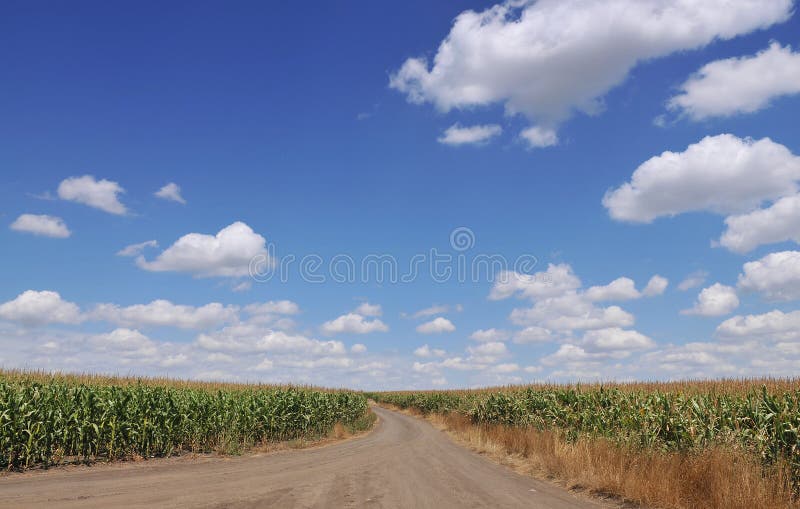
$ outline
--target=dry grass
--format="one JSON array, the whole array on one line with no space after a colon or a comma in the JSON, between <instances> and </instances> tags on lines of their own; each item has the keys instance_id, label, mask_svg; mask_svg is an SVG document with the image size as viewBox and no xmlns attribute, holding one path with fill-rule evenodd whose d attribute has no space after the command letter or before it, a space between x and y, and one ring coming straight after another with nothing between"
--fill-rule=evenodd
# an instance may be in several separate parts
<instances>
[{"instance_id":1,"label":"dry grass","mask_svg":"<svg viewBox=\"0 0 800 509\"><path fill-rule=\"evenodd\" d=\"M615 444L607 440L582 438L570 443L556 432L498 425L475 425L465 415L452 414L430 414L427 419L466 446L526 475L554 480L568 488L653 508L676 509L778 509L800 507L792 498L786 468L781 465L765 471L757 460L745 452L722 447L690 453L633 450Z\"/></svg>"}]
</instances>

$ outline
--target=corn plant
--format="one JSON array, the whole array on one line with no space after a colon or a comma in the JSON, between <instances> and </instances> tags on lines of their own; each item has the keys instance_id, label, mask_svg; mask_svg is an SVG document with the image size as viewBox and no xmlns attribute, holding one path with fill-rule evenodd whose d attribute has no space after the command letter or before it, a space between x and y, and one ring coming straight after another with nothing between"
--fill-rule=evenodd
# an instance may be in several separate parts
<instances>
[{"instance_id":1,"label":"corn plant","mask_svg":"<svg viewBox=\"0 0 800 509\"><path fill-rule=\"evenodd\" d=\"M367 411L367 400L363 395L344 391L328 391L300 388L248 388L244 386L217 390L202 388L167 386L140 383L120 385L75 383L66 379L37 377L26 378L18 376L4 378L0 373L0 468L10 469L57 463L66 459L88 461L100 459L111 460L135 456L149 457L173 455L182 451L204 452L222 449L237 451L263 442L320 436L329 433L337 422L350 424L363 417Z\"/></svg>"}]
</instances>

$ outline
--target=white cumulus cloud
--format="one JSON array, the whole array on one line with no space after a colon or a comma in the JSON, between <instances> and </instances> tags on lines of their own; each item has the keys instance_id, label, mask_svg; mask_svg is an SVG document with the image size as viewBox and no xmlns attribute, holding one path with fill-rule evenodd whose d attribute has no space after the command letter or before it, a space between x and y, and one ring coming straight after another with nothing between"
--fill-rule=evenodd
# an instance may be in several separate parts
<instances>
[{"instance_id":1,"label":"white cumulus cloud","mask_svg":"<svg viewBox=\"0 0 800 509\"><path fill-rule=\"evenodd\" d=\"M265 238L255 232L244 222L236 222L220 230L216 235L192 233L183 236L151 261L141 257L137 258L137 265L144 270L153 271L168 271L187 272L199 277L222 276L236 277L248 275L251 261L258 256L268 258Z\"/></svg>"},{"instance_id":2,"label":"white cumulus cloud","mask_svg":"<svg viewBox=\"0 0 800 509\"><path fill-rule=\"evenodd\" d=\"M767 138L756 140L739 138L730 134L709 136L690 146L683 152L665 152L646 161L636 169L629 182L605 194L603 202L612 218L624 221L648 223L659 217L704 210L725 214L747 212L767 200L772 200L795 193L800 175L800 158L792 154L786 147Z\"/></svg>"},{"instance_id":3,"label":"white cumulus cloud","mask_svg":"<svg viewBox=\"0 0 800 509\"><path fill-rule=\"evenodd\" d=\"M615 327L588 331L584 334L582 345L587 352L629 351L647 349L655 346L655 342L650 338L634 330L626 330Z\"/></svg>"},{"instance_id":4,"label":"white cumulus cloud","mask_svg":"<svg viewBox=\"0 0 800 509\"><path fill-rule=\"evenodd\" d=\"M738 276L738 287L746 291L760 292L767 300L776 301L800 300L800 251L783 251L769 254L756 261L745 263L743 267L743 273Z\"/></svg>"},{"instance_id":5,"label":"white cumulus cloud","mask_svg":"<svg viewBox=\"0 0 800 509\"><path fill-rule=\"evenodd\" d=\"M523 344L532 343L543 343L553 341L553 332L543 327L535 326L529 326L515 333L513 339L515 343Z\"/></svg>"},{"instance_id":6,"label":"white cumulus cloud","mask_svg":"<svg viewBox=\"0 0 800 509\"><path fill-rule=\"evenodd\" d=\"M617 301L637 299L641 297L641 293L635 288L635 283L632 279L625 277L620 277L604 286L592 286L586 290L586 297L592 301L606 301L613 300Z\"/></svg>"},{"instance_id":7,"label":"white cumulus cloud","mask_svg":"<svg viewBox=\"0 0 800 509\"><path fill-rule=\"evenodd\" d=\"M286 300L281 300L279 301L269 301L261 303L255 303L245 306L244 310L252 316L261 316L265 315L269 316L276 315L295 315L300 313L300 308L298 304L292 301Z\"/></svg>"},{"instance_id":8,"label":"white cumulus cloud","mask_svg":"<svg viewBox=\"0 0 800 509\"><path fill-rule=\"evenodd\" d=\"M503 363L491 367L488 371L495 373L509 373L518 371L520 368L518 364L514 363Z\"/></svg>"},{"instance_id":9,"label":"white cumulus cloud","mask_svg":"<svg viewBox=\"0 0 800 509\"><path fill-rule=\"evenodd\" d=\"M381 316L383 312L381 305L377 304L372 304L368 302L363 302L356 308L355 313L360 315L374 317Z\"/></svg>"},{"instance_id":10,"label":"white cumulus cloud","mask_svg":"<svg viewBox=\"0 0 800 509\"><path fill-rule=\"evenodd\" d=\"M504 342L488 342L473 346L467 347L467 351L470 355L470 358L465 362L481 364L490 364L495 362L508 354L508 350Z\"/></svg>"},{"instance_id":11,"label":"white cumulus cloud","mask_svg":"<svg viewBox=\"0 0 800 509\"><path fill-rule=\"evenodd\" d=\"M158 348L156 343L148 337L137 330L123 328L119 328L107 333L93 336L90 340L93 346L101 351L110 351L116 355L120 355L134 357L152 357L158 355Z\"/></svg>"},{"instance_id":12,"label":"white cumulus cloud","mask_svg":"<svg viewBox=\"0 0 800 509\"><path fill-rule=\"evenodd\" d=\"M63 300L58 292L45 290L46 291L26 290L14 299L0 305L0 318L21 323L28 326L35 326L56 323L74 324L82 322L84 318L77 304Z\"/></svg>"},{"instance_id":13,"label":"white cumulus cloud","mask_svg":"<svg viewBox=\"0 0 800 509\"><path fill-rule=\"evenodd\" d=\"M321 329L325 334L350 333L353 334L366 334L376 332L385 332L389 330L388 326L379 319L370 320L359 314L355 313L348 313L335 319L322 324Z\"/></svg>"},{"instance_id":14,"label":"white cumulus cloud","mask_svg":"<svg viewBox=\"0 0 800 509\"><path fill-rule=\"evenodd\" d=\"M70 236L71 232L65 223L61 218L47 215L27 214L21 214L10 226L11 229L17 231L31 233L35 235L56 238L66 238Z\"/></svg>"},{"instance_id":15,"label":"white cumulus cloud","mask_svg":"<svg viewBox=\"0 0 800 509\"><path fill-rule=\"evenodd\" d=\"M659 275L653 275L642 292L643 295L649 297L660 295L664 293L669 284L669 280L666 278Z\"/></svg>"},{"instance_id":16,"label":"white cumulus cloud","mask_svg":"<svg viewBox=\"0 0 800 509\"><path fill-rule=\"evenodd\" d=\"M595 305L580 294L572 292L561 297L544 299L536 302L532 308L517 308L512 311L510 318L513 323L523 326L537 326L563 333L568 333L573 330L583 330L616 327L627 327L633 325L635 320L633 315L618 306L600 307Z\"/></svg>"},{"instance_id":17,"label":"white cumulus cloud","mask_svg":"<svg viewBox=\"0 0 800 509\"><path fill-rule=\"evenodd\" d=\"M301 335L288 334L282 331L267 331L244 326L233 325L212 333L202 333L197 337L196 344L203 349L216 352L232 352L241 353L272 352L278 354L292 354L320 356L337 355L345 355L347 350L341 341L323 341Z\"/></svg>"},{"instance_id":18,"label":"white cumulus cloud","mask_svg":"<svg viewBox=\"0 0 800 509\"><path fill-rule=\"evenodd\" d=\"M524 129L520 133L520 137L528 143L532 148L543 148L556 145L558 144L558 136L555 129L542 127L543 126L535 126Z\"/></svg>"},{"instance_id":19,"label":"white cumulus cloud","mask_svg":"<svg viewBox=\"0 0 800 509\"><path fill-rule=\"evenodd\" d=\"M426 358L435 357L444 357L446 354L445 350L441 349L432 348L427 344L421 346L414 350L414 355L418 357Z\"/></svg>"},{"instance_id":20,"label":"white cumulus cloud","mask_svg":"<svg viewBox=\"0 0 800 509\"><path fill-rule=\"evenodd\" d=\"M182 197L181 192L181 187L171 181L153 194L157 197L169 201L173 201L182 204L186 204L186 200Z\"/></svg>"},{"instance_id":21,"label":"white cumulus cloud","mask_svg":"<svg viewBox=\"0 0 800 509\"><path fill-rule=\"evenodd\" d=\"M705 65L684 83L680 87L681 93L671 98L667 104L670 109L680 111L693 120L702 120L712 117L722 117L745 113L752 113L767 107L773 99L783 96L800 93L800 53L793 52L790 46L783 47L777 42L772 42L769 47L755 55L717 60Z\"/></svg>"},{"instance_id":22,"label":"white cumulus cloud","mask_svg":"<svg viewBox=\"0 0 800 509\"><path fill-rule=\"evenodd\" d=\"M568 336L572 330L583 330L631 326L634 322L634 315L615 305L604 307L599 306L594 303L600 300L635 298L640 295L629 278L620 278L608 285L593 287L587 290L581 290L582 283L569 264L563 263L558 265L550 264L546 270L533 274L521 274L514 272L503 273L496 281L489 295L492 300L504 299L515 295L520 298L526 298L535 302L531 308L515 308L509 317L514 324L529 327L529 333L521 333L517 342L535 342L549 340L551 331Z\"/></svg>"},{"instance_id":23,"label":"white cumulus cloud","mask_svg":"<svg viewBox=\"0 0 800 509\"><path fill-rule=\"evenodd\" d=\"M417 319L437 315L439 315L451 312L459 312L463 311L463 307L460 303L455 305L433 305L427 308L422 309L414 313L413 313L412 317Z\"/></svg>"},{"instance_id":24,"label":"white cumulus cloud","mask_svg":"<svg viewBox=\"0 0 800 509\"><path fill-rule=\"evenodd\" d=\"M437 317L437 318L419 325L416 329L417 332L424 334L449 333L455 331L455 326L451 321L443 317Z\"/></svg>"},{"instance_id":25,"label":"white cumulus cloud","mask_svg":"<svg viewBox=\"0 0 800 509\"><path fill-rule=\"evenodd\" d=\"M717 328L715 333L718 338L725 340L752 340L795 341L800 339L800 311L794 311L785 313L779 310L774 310L769 312L757 315L735 316L724 321Z\"/></svg>"},{"instance_id":26,"label":"white cumulus cloud","mask_svg":"<svg viewBox=\"0 0 800 509\"><path fill-rule=\"evenodd\" d=\"M482 329L477 330L470 335L470 338L479 342L497 342L504 341L510 338L511 334L507 331L494 328Z\"/></svg>"},{"instance_id":27,"label":"white cumulus cloud","mask_svg":"<svg viewBox=\"0 0 800 509\"><path fill-rule=\"evenodd\" d=\"M701 291L693 308L681 311L685 314L705 316L718 316L728 314L739 306L739 300L735 288L717 283L716 283Z\"/></svg>"},{"instance_id":28,"label":"white cumulus cloud","mask_svg":"<svg viewBox=\"0 0 800 509\"><path fill-rule=\"evenodd\" d=\"M549 264L547 270L533 274L522 274L512 271L505 271L500 274L490 292L489 299L494 300L501 300L516 295L521 298L535 299L562 295L567 291L576 289L581 286L581 281L573 272L571 266L567 264Z\"/></svg>"},{"instance_id":29,"label":"white cumulus cloud","mask_svg":"<svg viewBox=\"0 0 800 509\"><path fill-rule=\"evenodd\" d=\"M78 177L70 177L62 181L58 187L57 194L61 199L81 203L113 214L122 215L128 213L127 209L119 200L119 195L126 191L116 182L103 179L98 181L91 174Z\"/></svg>"},{"instance_id":30,"label":"white cumulus cloud","mask_svg":"<svg viewBox=\"0 0 800 509\"><path fill-rule=\"evenodd\" d=\"M423 58L410 58L390 77L390 86L406 95L409 101L416 103L430 102L443 111L502 103L507 114L523 114L537 126L552 130L576 111L593 114L602 110L602 98L609 90L623 82L632 68L639 62L665 56L674 52L700 48L718 39L729 39L788 19L792 12L792 0L708 0L701 2L654 0L521 0L498 4L480 12L467 10L457 16L449 33L441 43L431 63Z\"/></svg>"},{"instance_id":31,"label":"white cumulus cloud","mask_svg":"<svg viewBox=\"0 0 800 509\"><path fill-rule=\"evenodd\" d=\"M779 199L767 208L758 209L748 213L730 216L725 219L726 229L719 240L720 245L738 253L746 253L761 245L787 241L793 241L800 244L800 193Z\"/></svg>"},{"instance_id":32,"label":"white cumulus cloud","mask_svg":"<svg viewBox=\"0 0 800 509\"><path fill-rule=\"evenodd\" d=\"M93 319L106 321L127 327L156 327L165 326L187 329L203 329L234 321L238 318L238 309L234 306L225 306L220 303L211 303L198 307L175 304L167 300L159 299L146 304L139 304L123 307L113 304L100 304L90 313Z\"/></svg>"},{"instance_id":33,"label":"white cumulus cloud","mask_svg":"<svg viewBox=\"0 0 800 509\"><path fill-rule=\"evenodd\" d=\"M467 126L462 126L459 124L455 124L444 130L446 131L436 140L440 143L454 146L458 145L473 144L482 144L497 136L502 133L502 128L498 125L494 124Z\"/></svg>"}]
</instances>

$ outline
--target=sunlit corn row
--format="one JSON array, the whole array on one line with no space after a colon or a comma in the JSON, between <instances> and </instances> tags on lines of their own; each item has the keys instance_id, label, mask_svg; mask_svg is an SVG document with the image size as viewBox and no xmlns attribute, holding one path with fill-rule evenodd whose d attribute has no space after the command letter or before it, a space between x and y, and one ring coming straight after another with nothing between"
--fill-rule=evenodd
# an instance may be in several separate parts
<instances>
[{"instance_id":1,"label":"sunlit corn row","mask_svg":"<svg viewBox=\"0 0 800 509\"><path fill-rule=\"evenodd\" d=\"M735 394L715 393L694 393L608 389L553 388L545 389L527 388L514 390L378 393L368 395L373 399L405 408L413 408L424 413L445 413L453 411L468 415L475 423L498 424L560 430L570 440L580 436L603 437L630 446L675 451L686 451L722 444L743 447L761 456L765 463L788 459L796 476L800 475L800 450L798 446L798 433L800 429L800 391L771 392L756 386L746 393Z\"/></svg>"},{"instance_id":2,"label":"sunlit corn row","mask_svg":"<svg viewBox=\"0 0 800 509\"><path fill-rule=\"evenodd\" d=\"M445 393L460 396L504 392L515 393L529 388L538 391L551 391L572 389L582 392L590 392L602 390L618 389L624 392L664 392L690 394L722 394L746 396L756 388L766 387L769 393L800 391L800 378L758 377L760 378L727 378L708 380L695 380L689 379L664 382L652 381L574 383L570 384L540 383L450 390L392 391L398 393L411 393L415 394L434 393Z\"/></svg>"},{"instance_id":3,"label":"sunlit corn row","mask_svg":"<svg viewBox=\"0 0 800 509\"><path fill-rule=\"evenodd\" d=\"M89 385L56 378L46 381L16 377L10 380L0 376L0 469L24 468L39 464L47 466L65 460L117 459L135 456L168 456L181 451L205 452L219 450L231 452L266 442L325 435L339 422L348 425L362 418L368 410L364 395L343 391L326 391L297 388L215 390L137 385Z\"/></svg>"},{"instance_id":4,"label":"sunlit corn row","mask_svg":"<svg viewBox=\"0 0 800 509\"><path fill-rule=\"evenodd\" d=\"M60 381L76 385L81 384L96 386L118 386L143 385L161 387L199 389L215 391L220 390L261 389L280 389L299 388L327 392L348 391L344 389L334 389L309 385L287 384L265 384L261 383L210 381L160 377L132 376L119 376L96 373L62 373L46 371L10 369L0 369L0 379L9 382L17 381L46 383L56 379Z\"/></svg>"}]
</instances>

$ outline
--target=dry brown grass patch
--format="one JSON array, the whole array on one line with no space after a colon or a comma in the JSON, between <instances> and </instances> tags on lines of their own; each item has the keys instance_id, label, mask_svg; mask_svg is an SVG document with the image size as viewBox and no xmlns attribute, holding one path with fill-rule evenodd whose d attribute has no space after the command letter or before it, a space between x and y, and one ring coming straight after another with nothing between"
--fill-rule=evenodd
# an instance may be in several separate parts
<instances>
[{"instance_id":1,"label":"dry brown grass patch","mask_svg":"<svg viewBox=\"0 0 800 509\"><path fill-rule=\"evenodd\" d=\"M581 438L571 443L557 432L496 425L474 425L467 416L452 413L428 415L427 419L437 427L446 431L458 441L474 450L527 475L554 480L568 488L655 508L676 509L772 509L800 507L791 497L786 466L778 466L765 470L757 459L743 451L720 447L689 453L637 450L620 446L604 439Z\"/></svg>"}]
</instances>

